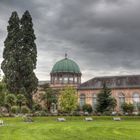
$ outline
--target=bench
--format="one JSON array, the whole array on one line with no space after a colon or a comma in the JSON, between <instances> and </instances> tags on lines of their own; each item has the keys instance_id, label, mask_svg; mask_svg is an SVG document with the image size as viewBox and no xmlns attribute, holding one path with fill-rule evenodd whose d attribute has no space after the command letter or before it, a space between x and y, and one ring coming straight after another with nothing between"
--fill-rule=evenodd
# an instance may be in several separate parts
<instances>
[{"instance_id":1,"label":"bench","mask_svg":"<svg viewBox=\"0 0 140 140\"><path fill-rule=\"evenodd\" d=\"M3 125L4 124L3 120L0 120L0 125Z\"/></svg>"},{"instance_id":2,"label":"bench","mask_svg":"<svg viewBox=\"0 0 140 140\"><path fill-rule=\"evenodd\" d=\"M86 120L84 121L92 121L94 120L90 117L88 117L84 119Z\"/></svg>"},{"instance_id":3,"label":"bench","mask_svg":"<svg viewBox=\"0 0 140 140\"><path fill-rule=\"evenodd\" d=\"M119 117L114 117L113 120L116 121L121 121L121 118Z\"/></svg>"},{"instance_id":4,"label":"bench","mask_svg":"<svg viewBox=\"0 0 140 140\"><path fill-rule=\"evenodd\" d=\"M61 122L65 122L67 120L64 118L57 118L57 121Z\"/></svg>"}]
</instances>

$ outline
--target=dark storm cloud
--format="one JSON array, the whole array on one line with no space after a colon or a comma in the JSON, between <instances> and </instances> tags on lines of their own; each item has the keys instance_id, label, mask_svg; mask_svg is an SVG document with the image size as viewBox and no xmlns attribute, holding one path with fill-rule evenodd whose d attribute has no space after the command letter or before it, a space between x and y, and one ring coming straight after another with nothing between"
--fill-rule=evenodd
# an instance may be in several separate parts
<instances>
[{"instance_id":1,"label":"dark storm cloud","mask_svg":"<svg viewBox=\"0 0 140 140\"><path fill-rule=\"evenodd\" d=\"M63 58L65 52L68 52L70 58L74 59L80 66L83 74L83 80L86 80L92 76L108 75L133 74L138 74L140 67L140 54L139 56L140 48L140 18L139 14L140 10L140 4L139 0L45 0L30 0L26 1L18 0L0 0L0 39L0 45L3 46L3 42L6 36L6 27L8 19L12 11L17 10L20 16L25 10L29 10L31 12L33 19L35 32L37 37L36 43L38 47L38 63L36 72L38 77L41 79L45 79L49 78L49 74L54 63L59 59ZM2 55L2 46L0 49Z\"/></svg>"}]
</instances>

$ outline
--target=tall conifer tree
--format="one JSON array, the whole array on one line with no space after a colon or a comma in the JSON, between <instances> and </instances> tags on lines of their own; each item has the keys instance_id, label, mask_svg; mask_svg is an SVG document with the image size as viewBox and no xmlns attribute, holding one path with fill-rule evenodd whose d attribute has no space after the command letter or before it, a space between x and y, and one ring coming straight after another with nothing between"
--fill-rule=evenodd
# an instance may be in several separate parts
<instances>
[{"instance_id":1,"label":"tall conifer tree","mask_svg":"<svg viewBox=\"0 0 140 140\"><path fill-rule=\"evenodd\" d=\"M96 108L97 112L103 113L109 111L113 111L114 107L115 109L116 104L116 100L113 96L112 98L111 88L110 90L106 85L106 83L104 83L103 86L103 88L100 92L97 97L97 104Z\"/></svg>"},{"instance_id":2,"label":"tall conifer tree","mask_svg":"<svg viewBox=\"0 0 140 140\"><path fill-rule=\"evenodd\" d=\"M4 59L1 65L3 71L5 75L5 81L7 85L8 90L13 93L17 93L19 92L19 88L20 82L18 81L19 77L18 64L18 55L17 48L19 47L20 35L20 27L19 23L20 21L17 12L12 12L12 14L8 22L10 24L7 27L8 34L6 40L4 41L4 45L5 47L3 53L3 57Z\"/></svg>"},{"instance_id":3,"label":"tall conifer tree","mask_svg":"<svg viewBox=\"0 0 140 140\"><path fill-rule=\"evenodd\" d=\"M32 105L32 95L36 90L38 84L38 80L34 72L35 67L36 69L37 54L37 50L36 46L35 41L36 38L34 33L32 19L30 14L27 10L23 15L20 21L16 12L13 12L11 17L10 17L8 29L8 35L4 44L5 44L4 52L3 53L3 57L4 59L2 63L2 69L5 75L5 80L8 87L8 90L12 93L18 94L20 93L25 95L28 100L28 104L31 109Z\"/></svg>"},{"instance_id":4,"label":"tall conifer tree","mask_svg":"<svg viewBox=\"0 0 140 140\"><path fill-rule=\"evenodd\" d=\"M21 71L23 82L24 87L26 95L26 96L29 100L29 105L31 108L32 104L32 95L33 93L36 89L38 84L38 80L34 72L35 67L36 69L37 54L37 50L35 42L36 37L35 36L33 28L32 18L29 12L27 11L26 10L21 19L21 44L20 44L22 47L22 54L20 55L21 59Z\"/></svg>"}]
</instances>

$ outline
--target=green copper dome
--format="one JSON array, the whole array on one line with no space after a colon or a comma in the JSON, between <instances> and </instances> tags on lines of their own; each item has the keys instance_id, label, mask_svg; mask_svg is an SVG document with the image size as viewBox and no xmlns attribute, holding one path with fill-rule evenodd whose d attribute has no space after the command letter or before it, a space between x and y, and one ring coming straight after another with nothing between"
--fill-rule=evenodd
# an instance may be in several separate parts
<instances>
[{"instance_id":1,"label":"green copper dome","mask_svg":"<svg viewBox=\"0 0 140 140\"><path fill-rule=\"evenodd\" d=\"M68 72L73 73L81 73L80 70L79 66L72 60L67 58L66 58L64 59L63 59L57 62L56 63L53 67L51 73Z\"/></svg>"}]
</instances>

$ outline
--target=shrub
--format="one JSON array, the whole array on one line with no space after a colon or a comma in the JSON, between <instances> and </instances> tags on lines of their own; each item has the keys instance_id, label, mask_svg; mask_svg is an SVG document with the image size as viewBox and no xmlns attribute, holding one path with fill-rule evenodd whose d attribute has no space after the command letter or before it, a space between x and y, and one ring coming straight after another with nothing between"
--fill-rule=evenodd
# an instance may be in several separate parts
<instances>
[{"instance_id":1,"label":"shrub","mask_svg":"<svg viewBox=\"0 0 140 140\"><path fill-rule=\"evenodd\" d=\"M19 113L20 110L18 106L12 106L11 108L11 112L15 114Z\"/></svg>"},{"instance_id":2,"label":"shrub","mask_svg":"<svg viewBox=\"0 0 140 140\"><path fill-rule=\"evenodd\" d=\"M26 114L30 113L30 109L26 106L22 106L21 108L21 112L24 114Z\"/></svg>"},{"instance_id":3,"label":"shrub","mask_svg":"<svg viewBox=\"0 0 140 140\"><path fill-rule=\"evenodd\" d=\"M13 94L8 94L7 96L6 94L5 101L6 103L11 105L11 106L16 104L16 100L17 100L16 96Z\"/></svg>"},{"instance_id":4,"label":"shrub","mask_svg":"<svg viewBox=\"0 0 140 140\"><path fill-rule=\"evenodd\" d=\"M47 113L44 111L36 111L35 113L34 111L34 116L47 116Z\"/></svg>"},{"instance_id":5,"label":"shrub","mask_svg":"<svg viewBox=\"0 0 140 140\"><path fill-rule=\"evenodd\" d=\"M92 111L92 106L89 104L85 104L85 106L84 104L82 108L84 112L86 112L91 113Z\"/></svg>"},{"instance_id":6,"label":"shrub","mask_svg":"<svg viewBox=\"0 0 140 140\"><path fill-rule=\"evenodd\" d=\"M81 109L80 110L80 105L77 105L77 107L75 111L80 111Z\"/></svg>"},{"instance_id":7,"label":"shrub","mask_svg":"<svg viewBox=\"0 0 140 140\"><path fill-rule=\"evenodd\" d=\"M44 111L40 111L41 116L47 116L47 113Z\"/></svg>"},{"instance_id":8,"label":"shrub","mask_svg":"<svg viewBox=\"0 0 140 140\"><path fill-rule=\"evenodd\" d=\"M127 113L132 114L132 113L134 109L134 108L133 104L129 103L130 104L127 103L123 103L125 104L121 104L123 105L121 106L124 113Z\"/></svg>"},{"instance_id":9,"label":"shrub","mask_svg":"<svg viewBox=\"0 0 140 140\"><path fill-rule=\"evenodd\" d=\"M113 113L110 111L105 111L105 113L104 111L102 115L107 116L109 116Z\"/></svg>"},{"instance_id":10,"label":"shrub","mask_svg":"<svg viewBox=\"0 0 140 140\"><path fill-rule=\"evenodd\" d=\"M33 111L41 111L42 110L42 106L38 104L35 103L33 106Z\"/></svg>"},{"instance_id":11,"label":"shrub","mask_svg":"<svg viewBox=\"0 0 140 140\"><path fill-rule=\"evenodd\" d=\"M77 111L75 111L71 114L74 116L80 116L80 113Z\"/></svg>"}]
</instances>

